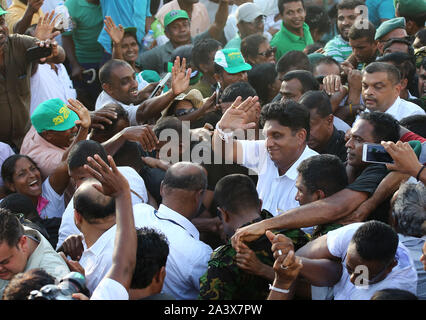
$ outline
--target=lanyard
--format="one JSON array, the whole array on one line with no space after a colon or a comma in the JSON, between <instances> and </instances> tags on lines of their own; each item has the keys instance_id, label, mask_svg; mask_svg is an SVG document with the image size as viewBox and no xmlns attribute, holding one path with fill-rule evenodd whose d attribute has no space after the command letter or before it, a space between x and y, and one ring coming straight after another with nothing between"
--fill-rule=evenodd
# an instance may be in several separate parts
<instances>
[{"instance_id":1,"label":"lanyard","mask_svg":"<svg viewBox=\"0 0 426 320\"><path fill-rule=\"evenodd\" d=\"M158 215L158 211L156 210L154 210L154 214L158 219L168 221L180 227L186 231L187 231L189 235L193 238L194 238L191 233L190 233L181 225L175 221L170 219L164 218L159 217Z\"/></svg>"}]
</instances>

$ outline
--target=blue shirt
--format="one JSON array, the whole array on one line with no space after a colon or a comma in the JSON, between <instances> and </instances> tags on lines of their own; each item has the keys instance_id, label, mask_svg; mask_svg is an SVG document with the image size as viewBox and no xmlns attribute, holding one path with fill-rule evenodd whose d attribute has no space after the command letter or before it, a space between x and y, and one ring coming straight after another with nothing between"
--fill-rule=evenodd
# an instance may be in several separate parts
<instances>
[{"instance_id":1,"label":"blue shirt","mask_svg":"<svg viewBox=\"0 0 426 320\"><path fill-rule=\"evenodd\" d=\"M141 45L145 34L145 18L151 16L150 9L150 0L100 0L100 5L101 3L103 17L107 16L111 16L112 19L117 26L121 24L124 28L129 27L137 27L137 39L139 44ZM111 53L111 40L107 32L103 28L98 38L98 42L101 43L105 50L109 53Z\"/></svg>"},{"instance_id":2,"label":"blue shirt","mask_svg":"<svg viewBox=\"0 0 426 320\"><path fill-rule=\"evenodd\" d=\"M368 18L370 22L374 24L376 28L381 24L381 19L391 19L395 17L395 9L394 5L393 0L366 0L365 3L368 8Z\"/></svg>"}]
</instances>

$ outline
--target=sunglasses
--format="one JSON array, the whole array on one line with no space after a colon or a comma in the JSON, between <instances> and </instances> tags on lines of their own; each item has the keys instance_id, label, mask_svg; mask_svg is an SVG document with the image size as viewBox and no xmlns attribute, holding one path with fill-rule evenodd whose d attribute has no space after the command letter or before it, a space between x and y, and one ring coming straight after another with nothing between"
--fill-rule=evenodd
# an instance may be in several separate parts
<instances>
[{"instance_id":1,"label":"sunglasses","mask_svg":"<svg viewBox=\"0 0 426 320\"><path fill-rule=\"evenodd\" d=\"M265 57L268 57L274 55L276 51L276 47L272 47L267 50L263 52L260 52L257 54Z\"/></svg>"}]
</instances>

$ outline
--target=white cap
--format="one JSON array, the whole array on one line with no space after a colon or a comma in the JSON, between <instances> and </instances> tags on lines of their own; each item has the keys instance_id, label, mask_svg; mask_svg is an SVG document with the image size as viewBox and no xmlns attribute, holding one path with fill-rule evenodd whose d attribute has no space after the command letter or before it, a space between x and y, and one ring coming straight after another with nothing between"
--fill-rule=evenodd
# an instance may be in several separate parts
<instances>
[{"instance_id":1,"label":"white cap","mask_svg":"<svg viewBox=\"0 0 426 320\"><path fill-rule=\"evenodd\" d=\"M262 16L264 15L261 10L255 3L248 2L243 4L238 7L235 16L238 24L240 21L249 22L253 22L257 17Z\"/></svg>"}]
</instances>

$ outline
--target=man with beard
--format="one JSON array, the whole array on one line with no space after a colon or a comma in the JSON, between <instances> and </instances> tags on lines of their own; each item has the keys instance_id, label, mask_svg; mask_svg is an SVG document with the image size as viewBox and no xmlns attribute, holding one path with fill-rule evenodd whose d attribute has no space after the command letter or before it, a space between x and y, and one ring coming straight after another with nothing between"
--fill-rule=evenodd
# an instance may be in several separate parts
<instances>
[{"instance_id":1,"label":"man with beard","mask_svg":"<svg viewBox=\"0 0 426 320\"><path fill-rule=\"evenodd\" d=\"M355 10L357 6L364 5L364 2L360 0L344 0L337 4L337 29L339 33L325 45L324 49L327 56L331 56L340 63L346 60L350 56L352 52L352 48L349 43L348 33L351 27L354 23L356 19L360 14Z\"/></svg>"}]
</instances>

